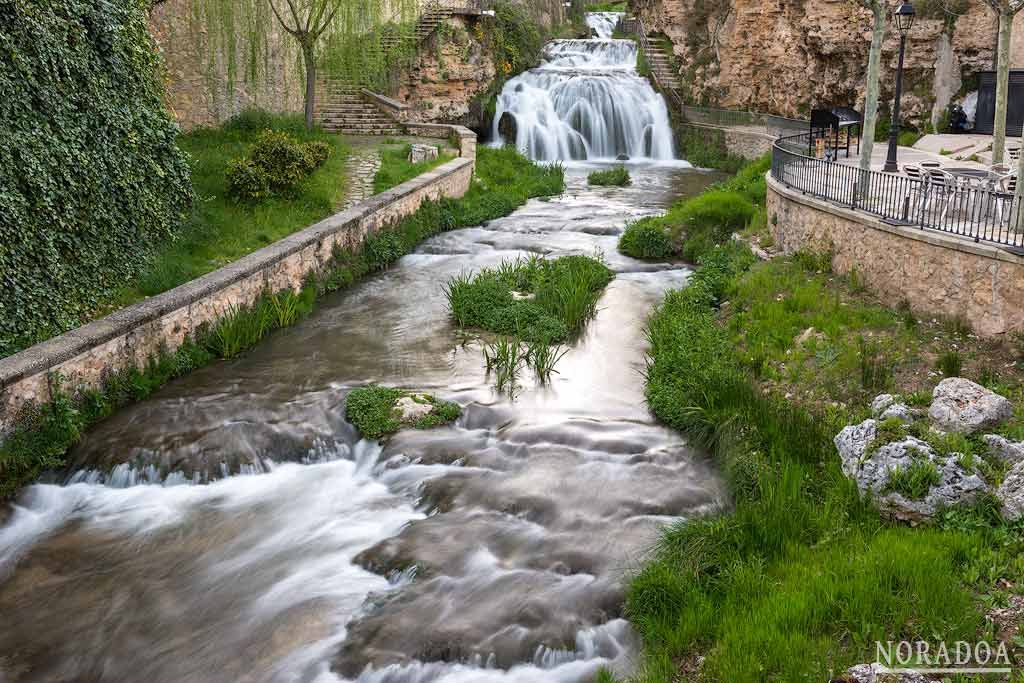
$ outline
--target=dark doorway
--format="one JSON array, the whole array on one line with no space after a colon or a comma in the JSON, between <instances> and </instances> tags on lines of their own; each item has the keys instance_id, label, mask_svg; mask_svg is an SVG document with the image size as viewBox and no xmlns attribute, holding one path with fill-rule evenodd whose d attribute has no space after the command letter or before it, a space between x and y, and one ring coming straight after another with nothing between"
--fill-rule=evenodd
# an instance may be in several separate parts
<instances>
[{"instance_id":1,"label":"dark doorway","mask_svg":"<svg viewBox=\"0 0 1024 683\"><path fill-rule=\"evenodd\" d=\"M995 94L995 71L985 71L978 74L979 89L974 132L985 134L992 134L994 126ZM1007 106L1007 128L1006 133L1008 137L1020 137L1024 126L1024 70L1011 70L1009 76L1009 86Z\"/></svg>"}]
</instances>

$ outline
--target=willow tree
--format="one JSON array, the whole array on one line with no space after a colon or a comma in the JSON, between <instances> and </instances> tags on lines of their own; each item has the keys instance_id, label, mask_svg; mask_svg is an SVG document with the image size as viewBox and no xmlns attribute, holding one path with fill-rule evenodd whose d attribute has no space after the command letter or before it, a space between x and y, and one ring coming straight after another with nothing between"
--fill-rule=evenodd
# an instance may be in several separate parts
<instances>
[{"instance_id":1,"label":"willow tree","mask_svg":"<svg viewBox=\"0 0 1024 683\"><path fill-rule=\"evenodd\" d=\"M1006 125L1010 60L1010 48L1013 18L1024 6L1024 0L984 0L998 15L998 35L996 53L996 84L993 138L993 163L1002 163L1004 159L1006 135Z\"/></svg>"},{"instance_id":2,"label":"willow tree","mask_svg":"<svg viewBox=\"0 0 1024 683\"><path fill-rule=\"evenodd\" d=\"M875 131L878 110L880 66L883 41L885 36L888 16L888 8L883 0L858 0L859 4L871 11L873 16L871 45L870 45L866 79L866 93L860 145L861 155L859 167L864 173L864 181L861 186L866 189L868 176L871 166Z\"/></svg>"}]
</instances>

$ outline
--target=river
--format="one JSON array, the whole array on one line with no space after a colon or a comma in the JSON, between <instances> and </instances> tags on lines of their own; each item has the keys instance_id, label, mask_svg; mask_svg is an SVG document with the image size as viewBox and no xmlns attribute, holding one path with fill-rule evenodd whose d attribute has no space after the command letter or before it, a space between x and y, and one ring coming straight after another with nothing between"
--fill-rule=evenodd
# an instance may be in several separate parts
<instances>
[{"instance_id":1,"label":"river","mask_svg":"<svg viewBox=\"0 0 1024 683\"><path fill-rule=\"evenodd\" d=\"M433 237L389 269L324 299L313 315L292 328L276 332L244 356L196 370L94 427L72 453L70 471L24 490L0 530L0 681L360 681L364 683L588 682L601 665L628 672L638 652L638 641L623 616L623 583L666 522L717 510L726 494L716 469L678 434L657 424L643 403L644 321L667 289L684 285L689 270L680 264L644 264L618 254L615 243L626 221L663 210L679 197L693 195L721 176L675 163L632 163L632 187L589 188L584 176L597 165L570 163L564 195L532 201L502 220ZM479 342L454 328L441 287L450 276L527 254L601 253L617 275L600 299L598 314L560 362L551 385L539 387L526 373L515 397L497 393L484 369ZM400 432L382 445L360 439L344 419L344 398L352 388L372 382L430 391L463 405L463 415L450 427Z\"/></svg>"}]
</instances>

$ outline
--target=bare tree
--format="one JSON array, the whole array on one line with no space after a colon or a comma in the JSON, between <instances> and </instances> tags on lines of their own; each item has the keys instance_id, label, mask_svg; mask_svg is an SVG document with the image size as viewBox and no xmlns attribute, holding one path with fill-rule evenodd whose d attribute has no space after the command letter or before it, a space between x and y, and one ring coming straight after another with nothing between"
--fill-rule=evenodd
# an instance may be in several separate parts
<instances>
[{"instance_id":1,"label":"bare tree","mask_svg":"<svg viewBox=\"0 0 1024 683\"><path fill-rule=\"evenodd\" d=\"M305 86L304 109L306 128L313 128L316 77L315 45L326 29L331 26L346 0L268 0L274 15L283 28L297 40L302 51L305 70Z\"/></svg>"},{"instance_id":2,"label":"bare tree","mask_svg":"<svg viewBox=\"0 0 1024 683\"><path fill-rule=\"evenodd\" d=\"M1013 18L1024 6L1024 0L984 0L998 15L998 36L996 54L996 95L992 153L993 163L1002 163L1004 159L1006 135L1006 124L1010 60L1009 56Z\"/></svg>"},{"instance_id":3,"label":"bare tree","mask_svg":"<svg viewBox=\"0 0 1024 683\"><path fill-rule=\"evenodd\" d=\"M871 11L873 16L872 35L867 68L865 104L861 137L861 157L859 167L865 174L862 186L866 191L867 172L870 171L878 109L879 93L879 77L882 47L885 35L888 16L888 9L884 0L858 0L859 4Z\"/></svg>"}]
</instances>

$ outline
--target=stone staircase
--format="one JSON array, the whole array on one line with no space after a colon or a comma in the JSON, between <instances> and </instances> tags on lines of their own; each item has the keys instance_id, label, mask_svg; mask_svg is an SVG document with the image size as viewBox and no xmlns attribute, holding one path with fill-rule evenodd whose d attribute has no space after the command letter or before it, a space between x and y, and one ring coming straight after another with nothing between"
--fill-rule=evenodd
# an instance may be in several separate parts
<instances>
[{"instance_id":1,"label":"stone staircase","mask_svg":"<svg viewBox=\"0 0 1024 683\"><path fill-rule=\"evenodd\" d=\"M679 75L672 66L670 58L662 47L653 41L648 41L644 53L653 75L658 85L664 90L670 90L673 99L681 101L680 92L680 80Z\"/></svg>"},{"instance_id":2,"label":"stone staircase","mask_svg":"<svg viewBox=\"0 0 1024 683\"><path fill-rule=\"evenodd\" d=\"M398 135L401 131L398 123L375 105L365 100L358 87L335 80L320 80L318 84L315 111L315 119L325 131L350 135Z\"/></svg>"}]
</instances>

